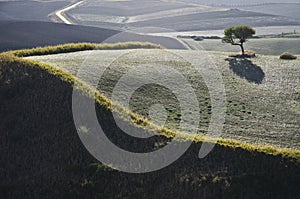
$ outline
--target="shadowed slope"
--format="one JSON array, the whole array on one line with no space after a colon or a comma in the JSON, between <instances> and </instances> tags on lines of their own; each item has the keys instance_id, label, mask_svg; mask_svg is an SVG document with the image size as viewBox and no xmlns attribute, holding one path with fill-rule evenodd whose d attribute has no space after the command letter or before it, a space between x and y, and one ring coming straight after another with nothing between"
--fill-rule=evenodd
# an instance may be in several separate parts
<instances>
[{"instance_id":1,"label":"shadowed slope","mask_svg":"<svg viewBox=\"0 0 300 199\"><path fill-rule=\"evenodd\" d=\"M90 42L95 43L101 43L110 37L119 33L120 31L108 29L74 25L69 25L57 23L44 22L24 21L0 21L0 52L3 51L37 47L38 46L45 46L62 44L71 43ZM150 42L154 43L159 44L167 48L176 49L185 49L184 45L175 39L164 37L141 35L136 34L132 33L122 33L117 39L111 42L105 42L110 43L130 41Z\"/></svg>"},{"instance_id":2,"label":"shadowed slope","mask_svg":"<svg viewBox=\"0 0 300 199\"><path fill-rule=\"evenodd\" d=\"M0 30L1 34L0 38L0 51L19 49L26 48L31 48L39 46L55 45L74 42L89 42L100 43L109 37L120 32L113 30L99 28L79 26L62 24L58 23L44 22L37 22L31 21L27 22L15 21L0 21Z\"/></svg>"}]
</instances>

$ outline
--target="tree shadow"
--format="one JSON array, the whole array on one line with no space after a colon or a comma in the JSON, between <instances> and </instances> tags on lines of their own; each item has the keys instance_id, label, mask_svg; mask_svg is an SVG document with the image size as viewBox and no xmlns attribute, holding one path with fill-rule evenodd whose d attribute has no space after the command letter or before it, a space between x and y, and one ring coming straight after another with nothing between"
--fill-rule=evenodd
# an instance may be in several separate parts
<instances>
[{"instance_id":1,"label":"tree shadow","mask_svg":"<svg viewBox=\"0 0 300 199\"><path fill-rule=\"evenodd\" d=\"M265 74L261 68L261 67L258 66L252 63L253 62L249 60L244 58L236 59L238 58L226 58L225 60L229 62L229 66L232 71L237 75L241 77L246 79L247 81L256 83L257 84L261 84L265 76Z\"/></svg>"}]
</instances>

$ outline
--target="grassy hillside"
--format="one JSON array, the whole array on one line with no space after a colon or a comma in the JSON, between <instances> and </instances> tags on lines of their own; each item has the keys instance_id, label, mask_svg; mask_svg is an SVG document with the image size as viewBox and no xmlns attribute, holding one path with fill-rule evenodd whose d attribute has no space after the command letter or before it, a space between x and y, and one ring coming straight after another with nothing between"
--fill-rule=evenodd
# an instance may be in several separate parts
<instances>
[{"instance_id":1,"label":"grassy hillside","mask_svg":"<svg viewBox=\"0 0 300 199\"><path fill-rule=\"evenodd\" d=\"M283 148L289 148L300 149L299 131L300 117L300 104L297 92L300 90L299 85L300 61L282 61L276 56L266 56L258 55L258 57L253 59L228 59L226 53L215 52L211 52L212 57L222 75L226 90L227 100L227 108L225 125L222 137L228 139L233 139L263 145L271 145ZM198 66L202 68L208 76L209 72L205 64L205 57L199 57L203 54L198 51L140 50L134 50L126 51L96 51L80 52L74 53L32 57L30 58L51 64L75 74L79 67L85 67L85 65L94 65L84 76L88 78L97 77L97 72L105 67L109 66L103 75L99 85L99 90L110 99L112 91L120 77L129 69L137 67L144 63L167 65L177 70L186 77L195 90L198 98L200 111L200 121L198 132L203 133L207 131L208 126L211 116L211 103L207 87L205 83L194 68L188 62L189 59L198 59ZM179 124L181 117L180 107L176 98L169 90L158 85L146 85L135 92L131 99L130 108L135 112L148 118L149 107L154 104L159 103L164 104L168 114L167 127L174 130L178 130Z\"/></svg>"},{"instance_id":2,"label":"grassy hillside","mask_svg":"<svg viewBox=\"0 0 300 199\"><path fill-rule=\"evenodd\" d=\"M210 155L201 160L197 157L201 142L195 142L183 157L170 166L159 171L145 174L129 174L112 170L99 163L88 153L78 137L73 121L72 112L72 98L73 82L78 81L71 75L53 66L15 57L12 53L0 54L0 92L5 94L0 96L0 133L1 164L0 175L0 198L55 198L173 198L292 198L299 193L298 185L300 181L299 151L293 150L281 150L274 148L260 148L253 145L248 145L223 140L214 149ZM118 145L126 149L141 151L154 150L156 145L170 140L163 136L155 136L151 139L141 140L133 139L123 134L121 130L115 125L110 108L110 100L99 94L96 98L96 108L98 119L110 139ZM82 82L78 89L83 90L82 97L89 98L91 90ZM133 120L139 116L133 114ZM286 155L291 157L282 157Z\"/></svg>"}]
</instances>

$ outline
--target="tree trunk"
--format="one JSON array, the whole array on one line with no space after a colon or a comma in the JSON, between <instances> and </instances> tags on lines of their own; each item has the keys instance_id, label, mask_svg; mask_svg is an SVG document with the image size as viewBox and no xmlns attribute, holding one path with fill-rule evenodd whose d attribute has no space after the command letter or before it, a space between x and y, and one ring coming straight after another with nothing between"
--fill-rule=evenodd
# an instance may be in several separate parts
<instances>
[{"instance_id":1,"label":"tree trunk","mask_svg":"<svg viewBox=\"0 0 300 199\"><path fill-rule=\"evenodd\" d=\"M241 43L240 48L241 46L242 54L243 55L245 55L245 51L243 45L243 43Z\"/></svg>"}]
</instances>

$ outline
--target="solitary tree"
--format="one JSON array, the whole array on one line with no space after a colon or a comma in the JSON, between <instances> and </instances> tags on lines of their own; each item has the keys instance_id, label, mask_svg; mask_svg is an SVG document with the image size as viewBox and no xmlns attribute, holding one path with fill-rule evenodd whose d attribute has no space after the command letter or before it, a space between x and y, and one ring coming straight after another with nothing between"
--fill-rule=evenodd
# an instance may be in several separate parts
<instances>
[{"instance_id":1,"label":"solitary tree","mask_svg":"<svg viewBox=\"0 0 300 199\"><path fill-rule=\"evenodd\" d=\"M252 27L246 25L243 25L239 26L229 27L224 30L224 35L226 35L222 38L222 42L225 43L229 43L233 45L237 45L241 47L242 53L242 55L245 55L245 52L243 44L247 41L248 38L253 36L256 32L255 31Z\"/></svg>"}]
</instances>

